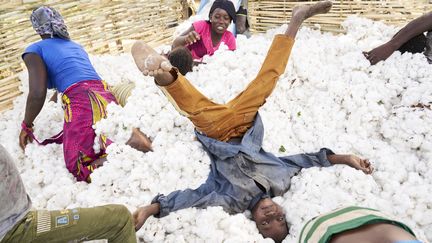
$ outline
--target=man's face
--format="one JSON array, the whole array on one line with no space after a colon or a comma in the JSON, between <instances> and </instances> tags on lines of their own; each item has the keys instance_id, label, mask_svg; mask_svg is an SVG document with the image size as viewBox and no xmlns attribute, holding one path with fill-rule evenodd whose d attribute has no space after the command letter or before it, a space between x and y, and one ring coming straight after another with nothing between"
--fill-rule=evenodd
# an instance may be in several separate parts
<instances>
[{"instance_id":1,"label":"man's face","mask_svg":"<svg viewBox=\"0 0 432 243\"><path fill-rule=\"evenodd\" d=\"M264 237L268 237L273 239L278 242L283 240L288 234L288 230L287 223L285 219L285 215L281 207L277 203L273 202L271 198L264 198L259 201L255 206L252 211L253 220L254 220L259 231Z\"/></svg>"}]
</instances>

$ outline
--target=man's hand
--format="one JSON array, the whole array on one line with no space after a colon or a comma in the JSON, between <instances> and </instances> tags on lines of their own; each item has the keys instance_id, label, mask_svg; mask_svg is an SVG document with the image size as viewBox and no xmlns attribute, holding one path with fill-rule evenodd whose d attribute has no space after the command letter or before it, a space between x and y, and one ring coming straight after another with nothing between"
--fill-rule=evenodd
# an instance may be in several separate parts
<instances>
[{"instance_id":1,"label":"man's hand","mask_svg":"<svg viewBox=\"0 0 432 243\"><path fill-rule=\"evenodd\" d=\"M142 227L145 222L150 216L158 214L160 209L160 205L159 203L156 203L143 207L138 208L133 214L133 217L135 226L135 230L137 231Z\"/></svg>"},{"instance_id":2,"label":"man's hand","mask_svg":"<svg viewBox=\"0 0 432 243\"><path fill-rule=\"evenodd\" d=\"M28 143L29 142L33 142L33 138L30 136L28 134L25 130L21 129L19 136L19 144L23 151L24 149L25 151L25 148ZM33 130L32 128L28 128L31 129L32 132Z\"/></svg>"},{"instance_id":3,"label":"man's hand","mask_svg":"<svg viewBox=\"0 0 432 243\"><path fill-rule=\"evenodd\" d=\"M347 164L348 165L354 168L362 171L366 174L370 174L372 173L374 169L368 159L362 159L354 155L349 155L348 159Z\"/></svg>"},{"instance_id":4,"label":"man's hand","mask_svg":"<svg viewBox=\"0 0 432 243\"><path fill-rule=\"evenodd\" d=\"M328 160L333 164L344 164L354 168L362 171L366 174L370 174L372 173L374 169L370 163L368 159L362 159L357 156L353 155L340 155L334 154L328 156Z\"/></svg>"}]
</instances>

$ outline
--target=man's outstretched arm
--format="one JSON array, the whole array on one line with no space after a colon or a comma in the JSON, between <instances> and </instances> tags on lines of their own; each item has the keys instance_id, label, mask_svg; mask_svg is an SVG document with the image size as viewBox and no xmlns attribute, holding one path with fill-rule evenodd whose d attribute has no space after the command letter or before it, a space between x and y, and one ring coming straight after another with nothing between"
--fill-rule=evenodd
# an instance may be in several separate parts
<instances>
[{"instance_id":1,"label":"man's outstretched arm","mask_svg":"<svg viewBox=\"0 0 432 243\"><path fill-rule=\"evenodd\" d=\"M326 148L322 148L319 152L313 153L309 153L293 155L284 157L280 157L280 159L287 163L290 166L295 168L299 170L303 168L318 167L326 167L331 166L337 164L344 164L359 170L361 170L366 174L372 173L373 169L368 159L362 159L354 155L346 155L336 154L330 150Z\"/></svg>"},{"instance_id":2,"label":"man's outstretched arm","mask_svg":"<svg viewBox=\"0 0 432 243\"><path fill-rule=\"evenodd\" d=\"M402 45L414 37L427 31L432 30L432 12L428 12L430 13L425 14L418 18L417 18L410 22L404 27L389 41L379 46L368 52L364 52L365 57L369 60L372 65L376 64L380 61L385 60L395 51L399 49Z\"/></svg>"}]
</instances>

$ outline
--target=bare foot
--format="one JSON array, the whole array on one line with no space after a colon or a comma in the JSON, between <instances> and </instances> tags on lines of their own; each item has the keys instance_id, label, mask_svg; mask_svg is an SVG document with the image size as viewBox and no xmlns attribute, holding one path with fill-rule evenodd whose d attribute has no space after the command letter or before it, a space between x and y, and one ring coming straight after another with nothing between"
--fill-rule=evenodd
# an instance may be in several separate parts
<instances>
[{"instance_id":1,"label":"bare foot","mask_svg":"<svg viewBox=\"0 0 432 243\"><path fill-rule=\"evenodd\" d=\"M292 12L292 16L293 18L297 18L302 21L306 20L306 19L318 14L321 14L329 12L333 4L329 1L323 1L312 5L302 5L294 7Z\"/></svg>"},{"instance_id":2,"label":"bare foot","mask_svg":"<svg viewBox=\"0 0 432 243\"><path fill-rule=\"evenodd\" d=\"M134 148L145 153L145 152L152 151L152 143L150 139L142 132L137 128L133 128L132 131L132 133L130 139L125 143L128 145L129 145Z\"/></svg>"},{"instance_id":3,"label":"bare foot","mask_svg":"<svg viewBox=\"0 0 432 243\"><path fill-rule=\"evenodd\" d=\"M153 76L167 72L171 70L172 66L165 56L160 55L152 48L143 41L136 41L132 47L131 52L137 66L141 72L145 75Z\"/></svg>"},{"instance_id":4,"label":"bare foot","mask_svg":"<svg viewBox=\"0 0 432 243\"><path fill-rule=\"evenodd\" d=\"M107 159L108 158L104 157L102 158L96 159L96 160L91 163L91 164L94 168L98 168L102 166L105 161L106 163Z\"/></svg>"},{"instance_id":5,"label":"bare foot","mask_svg":"<svg viewBox=\"0 0 432 243\"><path fill-rule=\"evenodd\" d=\"M368 52L363 52L363 55L368 59L372 66L379 62L385 60L394 53L394 52L398 49L389 42L386 43L381 45Z\"/></svg>"},{"instance_id":6,"label":"bare foot","mask_svg":"<svg viewBox=\"0 0 432 243\"><path fill-rule=\"evenodd\" d=\"M160 210L160 204L158 203L153 203L153 204L138 208L133 214L133 216L135 227L135 231L138 231L143 225L150 216L154 215L159 214Z\"/></svg>"},{"instance_id":7,"label":"bare foot","mask_svg":"<svg viewBox=\"0 0 432 243\"><path fill-rule=\"evenodd\" d=\"M372 173L374 169L369 160L367 159L362 159L354 155L350 155L349 160L348 158L347 165L348 165L354 168L362 171L366 174L370 174Z\"/></svg>"}]
</instances>

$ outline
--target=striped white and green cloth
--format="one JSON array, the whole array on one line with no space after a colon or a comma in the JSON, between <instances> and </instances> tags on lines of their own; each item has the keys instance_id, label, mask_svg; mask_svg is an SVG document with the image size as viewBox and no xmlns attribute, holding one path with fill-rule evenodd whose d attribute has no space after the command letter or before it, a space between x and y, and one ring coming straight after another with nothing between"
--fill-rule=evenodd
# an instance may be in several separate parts
<instances>
[{"instance_id":1,"label":"striped white and green cloth","mask_svg":"<svg viewBox=\"0 0 432 243\"><path fill-rule=\"evenodd\" d=\"M412 230L404 224L393 219L389 216L374 209L353 206L338 209L326 214L321 215L312 219L306 223L301 232L299 240L299 243L328 243L333 235L339 233L365 225L369 224L387 222L398 226L415 236Z\"/></svg>"}]
</instances>

